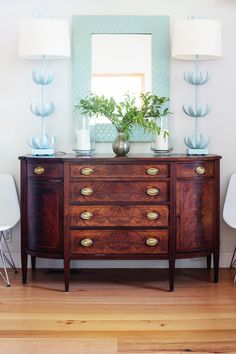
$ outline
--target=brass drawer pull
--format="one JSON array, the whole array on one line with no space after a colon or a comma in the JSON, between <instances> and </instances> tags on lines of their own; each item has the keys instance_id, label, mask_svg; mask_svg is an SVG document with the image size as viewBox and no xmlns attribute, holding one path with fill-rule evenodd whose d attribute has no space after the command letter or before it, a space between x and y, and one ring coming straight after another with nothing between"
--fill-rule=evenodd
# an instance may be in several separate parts
<instances>
[{"instance_id":1,"label":"brass drawer pull","mask_svg":"<svg viewBox=\"0 0 236 354\"><path fill-rule=\"evenodd\" d=\"M93 216L94 215L90 212L86 211L87 212L83 212L80 216L82 219L86 220L90 220Z\"/></svg>"},{"instance_id":2,"label":"brass drawer pull","mask_svg":"<svg viewBox=\"0 0 236 354\"><path fill-rule=\"evenodd\" d=\"M81 194L85 196L89 196L89 195L93 194L93 189L88 187L83 188L81 190Z\"/></svg>"},{"instance_id":3,"label":"brass drawer pull","mask_svg":"<svg viewBox=\"0 0 236 354\"><path fill-rule=\"evenodd\" d=\"M159 244L159 240L155 238L149 238L146 240L146 244L149 246L155 246Z\"/></svg>"},{"instance_id":4,"label":"brass drawer pull","mask_svg":"<svg viewBox=\"0 0 236 354\"><path fill-rule=\"evenodd\" d=\"M159 217L158 213L154 212L150 212L147 214L147 218L150 220L155 220L159 218Z\"/></svg>"},{"instance_id":5,"label":"brass drawer pull","mask_svg":"<svg viewBox=\"0 0 236 354\"><path fill-rule=\"evenodd\" d=\"M37 166L39 167L35 167L34 169L34 173L38 175L43 174L45 170L43 167Z\"/></svg>"},{"instance_id":6,"label":"brass drawer pull","mask_svg":"<svg viewBox=\"0 0 236 354\"><path fill-rule=\"evenodd\" d=\"M146 172L148 173L146 174L152 175L150 176L156 175L160 172L158 168L156 168L150 167L152 168L148 168Z\"/></svg>"},{"instance_id":7,"label":"brass drawer pull","mask_svg":"<svg viewBox=\"0 0 236 354\"><path fill-rule=\"evenodd\" d=\"M87 238L83 239L82 239L80 243L81 245L85 247L89 247L93 245L93 241L91 239Z\"/></svg>"},{"instance_id":8,"label":"brass drawer pull","mask_svg":"<svg viewBox=\"0 0 236 354\"><path fill-rule=\"evenodd\" d=\"M195 171L197 174L201 175L206 173L206 168L205 168L201 166L200 166L196 168Z\"/></svg>"},{"instance_id":9,"label":"brass drawer pull","mask_svg":"<svg viewBox=\"0 0 236 354\"><path fill-rule=\"evenodd\" d=\"M90 175L94 172L92 168L86 167L82 169L81 172L82 174L88 176L86 175Z\"/></svg>"},{"instance_id":10,"label":"brass drawer pull","mask_svg":"<svg viewBox=\"0 0 236 354\"><path fill-rule=\"evenodd\" d=\"M153 196L155 196L159 194L160 193L159 189L155 188L148 188L150 189L146 189L148 190L146 191L148 195Z\"/></svg>"}]
</instances>

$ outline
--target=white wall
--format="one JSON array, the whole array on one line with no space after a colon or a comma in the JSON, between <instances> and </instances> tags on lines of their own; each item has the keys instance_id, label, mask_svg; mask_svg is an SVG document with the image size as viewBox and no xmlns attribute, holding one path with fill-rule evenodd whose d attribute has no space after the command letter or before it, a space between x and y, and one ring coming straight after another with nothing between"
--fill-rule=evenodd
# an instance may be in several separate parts
<instances>
[{"instance_id":1,"label":"white wall","mask_svg":"<svg viewBox=\"0 0 236 354\"><path fill-rule=\"evenodd\" d=\"M222 60L202 63L202 70L209 70L211 77L210 83L201 88L201 99L203 103L210 103L212 107L212 113L206 118L202 119L201 126L203 132L209 135L211 140L209 148L210 152L222 155L221 174L221 199L223 204L227 184L230 176L236 169L236 115L235 111L236 47L235 43L236 29L236 1L230 0L98 0L0 0L0 69L1 75L0 90L0 172L11 172L19 185L19 167L18 156L30 152L29 148L26 143L26 139L37 134L39 121L29 112L29 103L40 96L40 92L31 80L31 71L37 66L37 62L22 59L18 57L17 49L18 45L18 29L20 20L34 17L39 14L71 20L72 15L166 15L171 16L171 22L193 15L206 16L210 18L220 20L223 25L224 55ZM53 63L55 78L54 82L48 90L48 94L56 104L57 110L53 117L48 119L47 126L53 131L57 138L57 149L68 152L72 150L71 63L70 61L58 61ZM174 123L174 144L175 152L185 152L185 147L183 141L184 136L191 133L193 129L193 124L191 119L186 118L181 109L182 103L190 103L193 99L193 92L183 80L182 73L187 69L191 69L192 62L171 61L171 100ZM227 266L229 262L236 239L236 233L222 222L221 229L221 266ZM19 227L13 232L14 240L10 246L15 252L15 256L18 261L19 251ZM139 144L132 145L132 152L149 152L149 144ZM97 152L103 152L105 148L111 150L111 144L100 144L97 148ZM195 265L201 263L182 261L179 265ZM41 265L52 264L48 261L41 260ZM147 264L156 265L156 262ZM83 265L88 266L84 261Z\"/></svg>"}]
</instances>

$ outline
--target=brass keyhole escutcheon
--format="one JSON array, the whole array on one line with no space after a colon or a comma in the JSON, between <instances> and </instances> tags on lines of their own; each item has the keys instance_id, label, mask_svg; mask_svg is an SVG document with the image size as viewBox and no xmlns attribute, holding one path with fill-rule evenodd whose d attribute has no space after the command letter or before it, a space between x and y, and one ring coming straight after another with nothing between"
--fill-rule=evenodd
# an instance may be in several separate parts
<instances>
[{"instance_id":1,"label":"brass keyhole escutcheon","mask_svg":"<svg viewBox=\"0 0 236 354\"><path fill-rule=\"evenodd\" d=\"M152 168L148 168L146 172L147 172L147 174L152 176L155 175L156 175L160 172L158 168L150 167Z\"/></svg>"},{"instance_id":2,"label":"brass keyhole escutcheon","mask_svg":"<svg viewBox=\"0 0 236 354\"><path fill-rule=\"evenodd\" d=\"M81 172L83 175L90 175L94 172L92 168L88 167L86 167L82 169Z\"/></svg>"},{"instance_id":3,"label":"brass keyhole escutcheon","mask_svg":"<svg viewBox=\"0 0 236 354\"><path fill-rule=\"evenodd\" d=\"M200 166L196 168L195 171L197 174L201 175L206 173L206 168L201 166Z\"/></svg>"},{"instance_id":4,"label":"brass keyhole escutcheon","mask_svg":"<svg viewBox=\"0 0 236 354\"><path fill-rule=\"evenodd\" d=\"M39 166L34 168L34 173L38 175L43 174L45 170L43 167Z\"/></svg>"}]
</instances>

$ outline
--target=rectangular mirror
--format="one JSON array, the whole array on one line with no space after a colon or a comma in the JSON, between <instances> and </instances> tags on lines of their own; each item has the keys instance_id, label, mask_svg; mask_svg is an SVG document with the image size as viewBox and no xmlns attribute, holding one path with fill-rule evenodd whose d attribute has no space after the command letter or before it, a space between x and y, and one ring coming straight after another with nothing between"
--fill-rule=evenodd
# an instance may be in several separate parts
<instances>
[{"instance_id":1,"label":"rectangular mirror","mask_svg":"<svg viewBox=\"0 0 236 354\"><path fill-rule=\"evenodd\" d=\"M169 45L169 17L165 16L73 16L73 23L73 105L77 104L80 98L83 98L91 92L107 96L111 96L120 101L127 92L138 97L141 92L151 92L160 96L169 96L169 70L170 62ZM116 131L107 118L99 117L96 124L96 141L112 141L116 136ZM141 129L133 129L130 141L150 141L150 136Z\"/></svg>"},{"instance_id":2,"label":"rectangular mirror","mask_svg":"<svg viewBox=\"0 0 236 354\"><path fill-rule=\"evenodd\" d=\"M151 92L151 34L92 34L92 64L91 87L91 91L98 95L104 95L107 97L112 97L118 102L123 100L125 94L129 94L135 97L138 105L140 100L139 96L141 92ZM96 124L112 124L109 119L101 116L97 118Z\"/></svg>"}]
</instances>

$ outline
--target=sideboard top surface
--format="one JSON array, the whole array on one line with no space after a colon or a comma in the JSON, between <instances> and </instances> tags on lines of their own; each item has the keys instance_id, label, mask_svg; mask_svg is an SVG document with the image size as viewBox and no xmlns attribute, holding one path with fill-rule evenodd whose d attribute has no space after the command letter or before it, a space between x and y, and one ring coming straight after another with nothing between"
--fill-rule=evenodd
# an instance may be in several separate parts
<instances>
[{"instance_id":1,"label":"sideboard top surface","mask_svg":"<svg viewBox=\"0 0 236 354\"><path fill-rule=\"evenodd\" d=\"M79 156L72 154L56 154L52 156L35 156L30 154L28 155L24 155L19 157L20 160L29 160L33 159L34 161L38 160L39 161L43 159L46 162L80 162L88 161L89 162L97 162L108 161L114 163L126 163L135 162L136 160L140 160L154 162L154 161L163 162L177 161L180 162L191 162L208 160L217 160L221 159L221 156L212 154L206 155L197 155L175 154L164 155L142 154L129 154L129 156L121 157L114 156L113 154L100 154L89 156Z\"/></svg>"}]
</instances>

